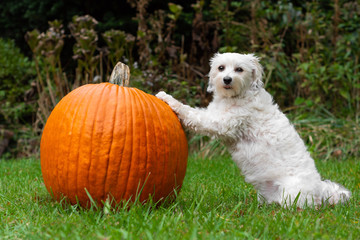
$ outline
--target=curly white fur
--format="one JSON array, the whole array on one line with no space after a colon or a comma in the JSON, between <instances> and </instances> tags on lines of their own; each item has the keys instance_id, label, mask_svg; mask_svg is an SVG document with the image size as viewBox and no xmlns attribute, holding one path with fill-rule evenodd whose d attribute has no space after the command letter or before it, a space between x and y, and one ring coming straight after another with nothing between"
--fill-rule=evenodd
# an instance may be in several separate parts
<instances>
[{"instance_id":1,"label":"curly white fur","mask_svg":"<svg viewBox=\"0 0 360 240\"><path fill-rule=\"evenodd\" d=\"M209 75L209 84L208 91L213 92L213 100L206 109L193 108L183 104L164 92L159 92L156 96L166 102L174 110L185 127L197 133L211 136L215 136L224 141L232 155L233 159L241 170L247 182L252 183L259 193L259 199L268 203L276 202L286 207L295 203L300 207L309 204L319 205L325 202L332 204L344 202L350 198L351 192L338 184L327 180L322 180L304 143L286 116L279 110L278 105L273 103L272 97L263 87L262 79L263 71L258 58L252 54L225 53L215 55L211 60L211 69Z\"/></svg>"}]
</instances>

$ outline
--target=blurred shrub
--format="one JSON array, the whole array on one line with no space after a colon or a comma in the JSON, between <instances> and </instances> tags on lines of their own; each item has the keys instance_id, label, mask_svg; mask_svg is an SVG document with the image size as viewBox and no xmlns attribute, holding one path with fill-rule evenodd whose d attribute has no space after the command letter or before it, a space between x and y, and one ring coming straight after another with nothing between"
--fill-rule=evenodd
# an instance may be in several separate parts
<instances>
[{"instance_id":1,"label":"blurred shrub","mask_svg":"<svg viewBox=\"0 0 360 240\"><path fill-rule=\"evenodd\" d=\"M34 135L30 124L35 121L37 91L35 80L36 74L34 62L25 57L15 45L13 41L0 38L0 112L0 129L4 128L14 133L7 148L5 153L2 157L9 158L14 157L19 155L24 156L28 156L37 152L38 147L38 137ZM32 145L24 144L28 142L36 143ZM23 148L27 148L25 152Z\"/></svg>"},{"instance_id":2,"label":"blurred shrub","mask_svg":"<svg viewBox=\"0 0 360 240\"><path fill-rule=\"evenodd\" d=\"M6 124L8 129L17 124L21 124L28 123L33 117L35 108L34 101L35 97L28 91L32 89L31 82L35 79L36 73L35 68L35 64L22 54L19 49L15 46L14 41L0 38L0 106L1 104L0 113L0 124Z\"/></svg>"},{"instance_id":3,"label":"blurred shrub","mask_svg":"<svg viewBox=\"0 0 360 240\"><path fill-rule=\"evenodd\" d=\"M207 76L209 69L208 62L213 53L218 51L255 52L262 57L265 73L264 81L268 90L274 95L276 100L283 109L291 109L293 105L302 106L306 103L308 108L313 110L320 104L338 116L359 116L360 94L359 89L360 9L359 1L336 0L328 1L290 1L286 0L272 1L233 1L211 0L176 1L144 0L128 0L120 4L115 1L86 1L81 8L76 2L59 2L55 4L48 0L22 0L17 2L5 0L0 11L0 22L6 36L15 36L18 42L23 38L18 31L24 32L35 26L43 32L47 21L59 16L66 27L70 21L74 25L73 16L87 13L99 21L95 28L84 31L80 36L97 39L86 46L79 46L76 63L70 57L74 39L66 39L65 51L62 55L62 66L73 68L77 64L79 75L87 82L98 76L103 80L112 66L120 57L134 66L133 75L137 86L154 93L161 88L173 93L182 100L195 105L206 106L210 99L206 92ZM75 72L69 68L65 70L70 81ZM74 34L76 44L86 40ZM80 70L81 60L86 62ZM124 34L130 42L124 40Z\"/></svg>"},{"instance_id":4,"label":"blurred shrub","mask_svg":"<svg viewBox=\"0 0 360 240\"><path fill-rule=\"evenodd\" d=\"M360 31L360 5L358 1L335 0L329 1L290 1L286 0L272 1L242 1L196 0L191 2L148 0L128 0L122 4L131 16L119 14L121 21L116 20L114 15L107 15L112 24L97 22L98 15L74 16L71 21L67 15L68 28L63 28L62 21L51 21L49 29L42 33L36 29L27 33L27 41L33 52L37 76L36 86L39 91L39 106L42 126L53 107L62 96L77 86L88 83L106 81L115 63L122 60L131 66L131 85L150 93L155 93L162 89L170 93L180 100L194 106L206 106L211 99L210 95L206 93L210 58L216 52L232 51L244 53L254 52L262 58L261 62L265 71L264 79L265 86L283 110L302 117L313 115L320 116L325 111L333 118L348 118L358 125L360 110ZM4 5L7 10L0 12L0 16L6 15L8 10L19 10L27 0L12 4L7 0ZM14 88L13 95L20 92L16 89L25 85L17 83L6 89L7 98L12 99L7 91ZM68 53L62 54L63 47L73 51L72 59ZM33 13L36 6L42 1L36 0L29 11ZM5 87L1 87L0 96L4 103ZM2 121L9 119L10 113L2 113ZM66 6L59 2L54 8L59 10ZM92 10L99 3L89 1ZM110 25L116 29L105 29ZM19 74L21 78L27 74ZM19 96L14 98L21 101Z\"/></svg>"}]
</instances>

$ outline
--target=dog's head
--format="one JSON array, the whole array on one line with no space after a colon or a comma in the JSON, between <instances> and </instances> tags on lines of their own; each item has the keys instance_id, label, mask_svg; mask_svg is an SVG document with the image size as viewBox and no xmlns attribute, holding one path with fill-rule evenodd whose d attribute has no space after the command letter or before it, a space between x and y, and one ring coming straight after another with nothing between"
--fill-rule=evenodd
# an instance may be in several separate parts
<instances>
[{"instance_id":1,"label":"dog's head","mask_svg":"<svg viewBox=\"0 0 360 240\"><path fill-rule=\"evenodd\" d=\"M259 62L259 58L252 54L224 53L223 54L217 53L210 61L211 70L210 68L209 79L208 92L214 92L215 95L222 97L232 97L243 96L248 91L255 91L263 86L262 80L263 70Z\"/></svg>"}]
</instances>

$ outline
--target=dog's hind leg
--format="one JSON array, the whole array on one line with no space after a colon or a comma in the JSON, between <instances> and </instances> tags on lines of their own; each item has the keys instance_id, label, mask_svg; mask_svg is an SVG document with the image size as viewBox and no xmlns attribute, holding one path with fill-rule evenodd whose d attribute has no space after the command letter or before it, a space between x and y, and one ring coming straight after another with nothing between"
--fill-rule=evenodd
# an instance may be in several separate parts
<instances>
[{"instance_id":1,"label":"dog's hind leg","mask_svg":"<svg viewBox=\"0 0 360 240\"><path fill-rule=\"evenodd\" d=\"M321 182L323 187L322 190L322 200L324 201L328 201L328 203L332 204L343 203L347 201L348 201L351 196L351 192L347 189L339 184L331 181L329 180L325 180Z\"/></svg>"}]
</instances>

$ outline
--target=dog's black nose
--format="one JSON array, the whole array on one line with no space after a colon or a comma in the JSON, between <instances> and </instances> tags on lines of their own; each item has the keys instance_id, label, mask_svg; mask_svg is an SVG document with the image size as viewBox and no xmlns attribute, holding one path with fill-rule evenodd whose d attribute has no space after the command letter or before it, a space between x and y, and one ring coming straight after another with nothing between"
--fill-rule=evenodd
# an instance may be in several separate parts
<instances>
[{"instance_id":1,"label":"dog's black nose","mask_svg":"<svg viewBox=\"0 0 360 240\"><path fill-rule=\"evenodd\" d=\"M227 76L223 78L223 82L227 85L228 85L232 82L232 78Z\"/></svg>"}]
</instances>

